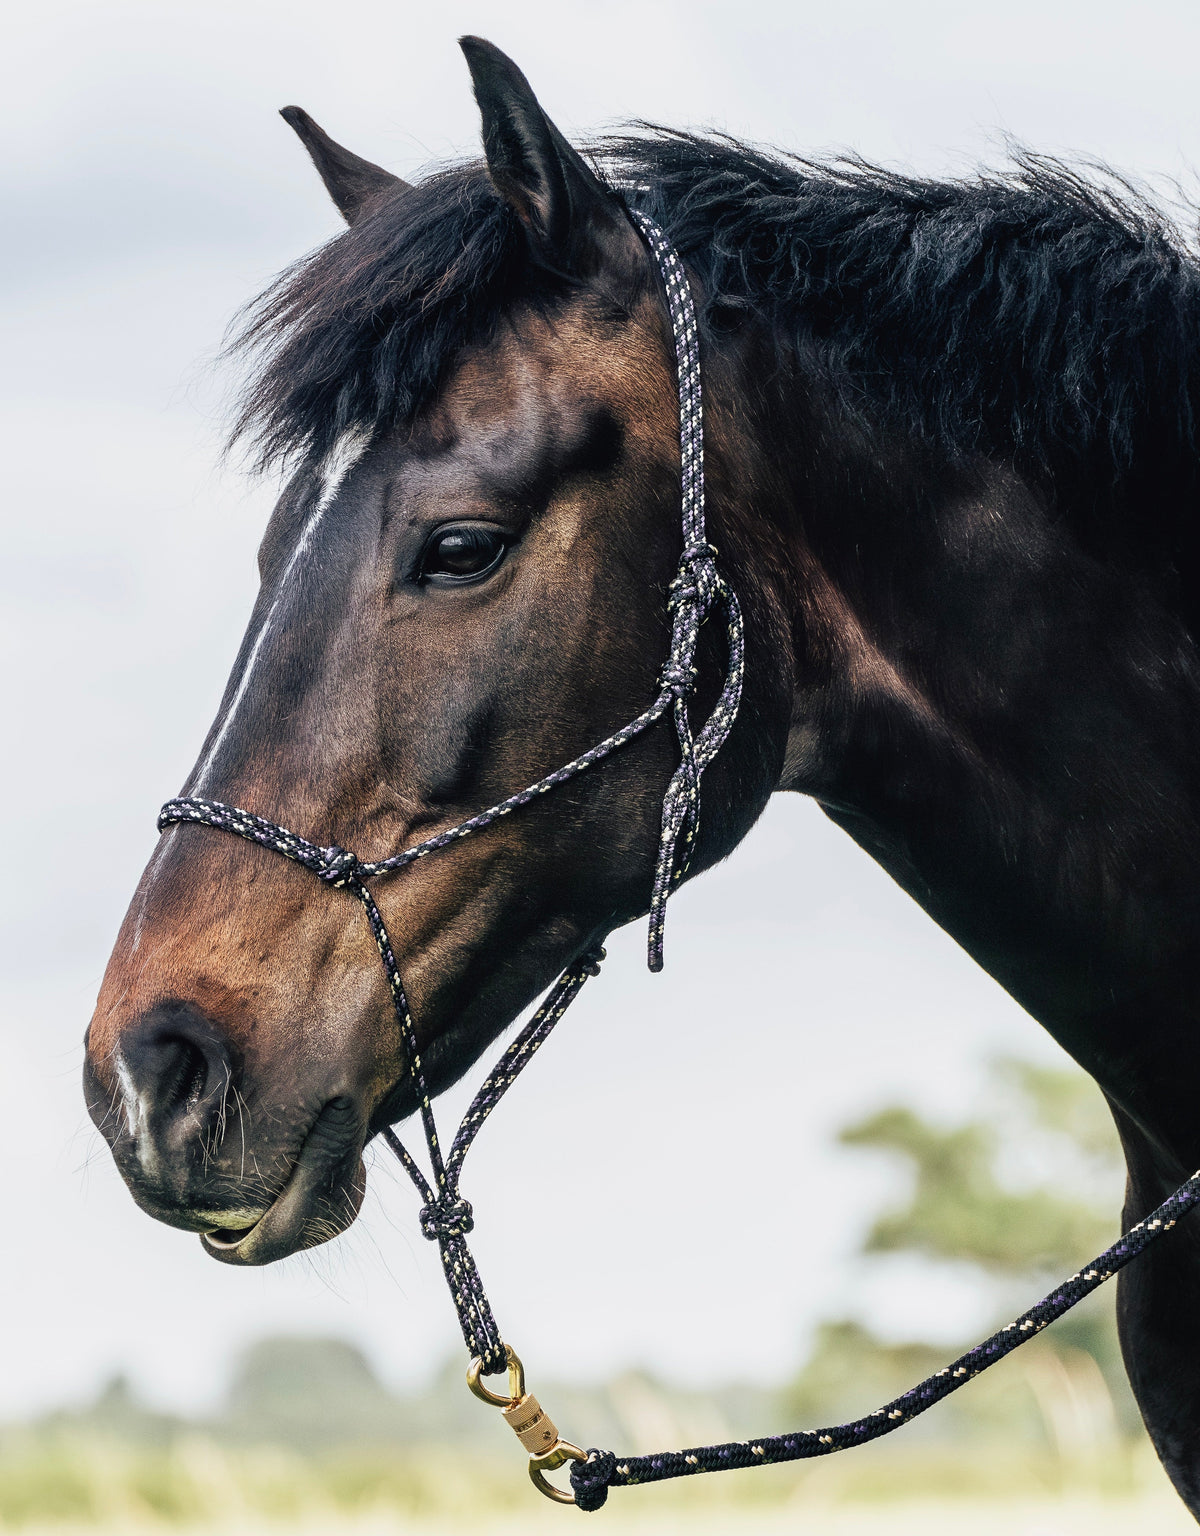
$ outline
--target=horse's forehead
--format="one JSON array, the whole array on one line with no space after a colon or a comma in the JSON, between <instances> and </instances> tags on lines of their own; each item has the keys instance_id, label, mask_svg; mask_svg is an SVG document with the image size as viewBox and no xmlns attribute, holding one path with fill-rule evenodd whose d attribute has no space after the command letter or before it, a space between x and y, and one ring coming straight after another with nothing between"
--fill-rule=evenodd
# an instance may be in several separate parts
<instances>
[{"instance_id":1,"label":"horse's forehead","mask_svg":"<svg viewBox=\"0 0 1200 1536\"><path fill-rule=\"evenodd\" d=\"M667 361L655 336L644 324L598 316L582 303L548 315L533 311L514 314L487 345L470 350L452 371L427 417L430 431L453 436L487 430L502 422L533 427L541 420L564 419L581 409L604 405L622 417L646 416L647 395L669 380ZM674 430L668 389L666 428L669 436Z\"/></svg>"}]
</instances>

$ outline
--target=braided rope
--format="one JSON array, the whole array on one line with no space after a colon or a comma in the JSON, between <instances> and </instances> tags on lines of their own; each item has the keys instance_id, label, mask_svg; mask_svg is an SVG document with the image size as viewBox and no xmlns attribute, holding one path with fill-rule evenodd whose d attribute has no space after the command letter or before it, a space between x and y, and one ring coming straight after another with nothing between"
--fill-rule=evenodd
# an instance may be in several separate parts
<instances>
[{"instance_id":1,"label":"braided rope","mask_svg":"<svg viewBox=\"0 0 1200 1536\"><path fill-rule=\"evenodd\" d=\"M686 873L699 829L700 779L731 731L740 706L744 669L744 633L739 601L716 567L717 551L706 538L702 384L697 321L691 287L685 269L663 231L644 213L634 210L631 216L653 252L663 279L671 323L677 370L684 552L668 598L673 619L670 655L661 675L664 692L669 692L682 759L664 794L660 843L649 916L648 966L655 973L663 966L663 934L668 896ZM728 664L721 694L698 738L693 738L686 704L697 680L694 662L700 627L710 610L718 606L724 610L728 636Z\"/></svg>"},{"instance_id":2,"label":"braided rope","mask_svg":"<svg viewBox=\"0 0 1200 1536\"><path fill-rule=\"evenodd\" d=\"M609 1489L709 1472L775 1464L833 1454L887 1435L925 1411L995 1364L1075 1306L1167 1232L1200 1202L1200 1173L1196 1174L1095 1260L1028 1311L907 1392L869 1414L845 1424L770 1437L620 1459L610 1452L589 1449L587 1461L573 1464L570 1475L579 1508L591 1512L603 1506Z\"/></svg>"},{"instance_id":3,"label":"braided rope","mask_svg":"<svg viewBox=\"0 0 1200 1536\"><path fill-rule=\"evenodd\" d=\"M464 1158L485 1120L555 1026L590 975L597 975L604 951L593 951L564 971L533 1018L511 1043L476 1094L460 1124L447 1163L433 1157L437 1190L432 1189L391 1127L383 1131L386 1140L427 1201L419 1215L424 1236L437 1240L443 1267L468 1351L483 1361L483 1374L494 1374L506 1368L505 1346L495 1323L472 1256L464 1238L474 1225L472 1207L460 1194L458 1182ZM426 1121L427 1142L432 1121L432 1111ZM405 1048L416 1051L415 1038Z\"/></svg>"},{"instance_id":4,"label":"braided rope","mask_svg":"<svg viewBox=\"0 0 1200 1536\"><path fill-rule=\"evenodd\" d=\"M245 839L300 864L334 889L346 889L362 904L381 956L409 1076L419 1110L433 1178L427 1176L390 1127L382 1133L424 1201L419 1220L424 1236L436 1241L466 1346L482 1363L483 1375L506 1369L505 1348L466 1239L474 1224L472 1209L458 1188L463 1160L483 1122L553 1029L590 975L597 974L603 950L588 952L565 969L533 1018L517 1036L479 1090L460 1125L448 1159L443 1157L414 1025L390 937L366 880L398 871L485 828L597 764L632 741L670 712L680 746L680 762L665 790L649 915L648 962L652 971L661 970L666 900L687 870L698 830L701 777L734 727L741 697L745 657L743 626L738 599L715 565L716 553L705 537L702 410L698 330L687 275L659 227L643 215L633 214L657 260L665 285L675 346L679 396L683 551L667 597L672 637L654 702L633 720L564 765L491 807L384 860L366 861L338 845L324 847L252 812L197 795L169 800L157 818L160 831L179 822L206 825ZM719 699L696 737L686 708L697 679L695 655L702 622L716 606L725 612L729 659Z\"/></svg>"}]
</instances>

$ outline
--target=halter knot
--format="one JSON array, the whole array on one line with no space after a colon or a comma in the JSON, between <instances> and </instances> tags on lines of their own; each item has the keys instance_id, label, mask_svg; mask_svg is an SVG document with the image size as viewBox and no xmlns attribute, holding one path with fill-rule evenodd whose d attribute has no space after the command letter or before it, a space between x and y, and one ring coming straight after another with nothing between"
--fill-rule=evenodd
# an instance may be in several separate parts
<instances>
[{"instance_id":1,"label":"halter knot","mask_svg":"<svg viewBox=\"0 0 1200 1536\"><path fill-rule=\"evenodd\" d=\"M686 546L681 555L677 572L668 589L668 610L673 611L687 604L694 604L705 613L720 590L721 580L716 564L717 550L712 544L704 541Z\"/></svg>"},{"instance_id":2,"label":"halter knot","mask_svg":"<svg viewBox=\"0 0 1200 1536\"><path fill-rule=\"evenodd\" d=\"M444 1198L422 1208L418 1214L422 1233L429 1240L460 1237L473 1230L473 1209L470 1202L459 1194L449 1199Z\"/></svg>"},{"instance_id":3,"label":"halter knot","mask_svg":"<svg viewBox=\"0 0 1200 1536\"><path fill-rule=\"evenodd\" d=\"M595 1512L605 1505L610 1484L616 1470L616 1457L613 1453L591 1448L588 1452L586 1461L572 1461L569 1476L577 1507L584 1512Z\"/></svg>"},{"instance_id":4,"label":"halter knot","mask_svg":"<svg viewBox=\"0 0 1200 1536\"><path fill-rule=\"evenodd\" d=\"M342 888L355 877L360 862L354 853L334 845L322 850L323 862L322 867L316 872L323 881L335 888Z\"/></svg>"},{"instance_id":5,"label":"halter knot","mask_svg":"<svg viewBox=\"0 0 1200 1536\"><path fill-rule=\"evenodd\" d=\"M698 678L698 672L696 666L669 661L661 670L659 677L659 686L662 691L669 692L678 698L685 699L693 692Z\"/></svg>"}]
</instances>

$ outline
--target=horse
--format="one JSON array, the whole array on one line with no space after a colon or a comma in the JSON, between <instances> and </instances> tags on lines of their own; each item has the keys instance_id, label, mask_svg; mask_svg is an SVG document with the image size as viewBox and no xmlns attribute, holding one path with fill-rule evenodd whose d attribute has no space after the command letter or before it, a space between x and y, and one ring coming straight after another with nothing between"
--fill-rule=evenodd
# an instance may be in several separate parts
<instances>
[{"instance_id":1,"label":"horse","mask_svg":"<svg viewBox=\"0 0 1200 1536\"><path fill-rule=\"evenodd\" d=\"M284 109L348 227L284 274L249 308L235 349L254 362L234 436L287 478L258 553L262 584L222 702L184 792L248 807L326 843L378 860L529 785L645 708L667 645L669 584L679 558L679 435L671 331L654 265L629 213L640 209L666 231L698 293L711 534L745 617L742 712L709 772L688 878L731 853L776 791L808 794L1076 1059L1107 1096L1128 1162L1125 1222L1136 1222L1199 1165L1200 846L1199 261L1170 218L1131 184L1023 152L1006 171L938 182L847 159L827 163L644 124L577 151L551 123L516 64L483 39L461 40L482 118L483 160L443 167L411 185L338 145L298 107ZM86 1037L86 1100L137 1203L229 1264L263 1264L334 1237L354 1220L364 1194L363 1146L417 1108L384 976L356 900L264 849L176 824L161 836L120 930ZM553 977L650 905L662 792L679 759L665 724L478 835L375 886L406 986L429 1091L451 1085ZM1128 1374L1157 1453L1192 1514L1200 1513L1200 1232L1187 1223L1121 1275L1117 1313ZM721 687L721 637L702 630L692 710L709 710Z\"/></svg>"}]
</instances>

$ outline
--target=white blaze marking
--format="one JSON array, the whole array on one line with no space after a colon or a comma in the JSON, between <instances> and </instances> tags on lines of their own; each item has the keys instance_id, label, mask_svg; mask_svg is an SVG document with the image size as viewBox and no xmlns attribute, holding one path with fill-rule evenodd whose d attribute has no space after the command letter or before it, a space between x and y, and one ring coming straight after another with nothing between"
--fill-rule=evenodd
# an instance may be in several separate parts
<instances>
[{"instance_id":1,"label":"white blaze marking","mask_svg":"<svg viewBox=\"0 0 1200 1536\"><path fill-rule=\"evenodd\" d=\"M203 794L205 779L210 771L248 689L255 666L276 614L286 594L287 586L293 572L311 545L322 516L334 499L341 482L365 449L366 440L354 438L338 446L322 470L324 482L315 507L304 525L298 541L279 580L276 593L253 643L236 690L215 738L194 779L192 794Z\"/></svg>"},{"instance_id":2,"label":"white blaze marking","mask_svg":"<svg viewBox=\"0 0 1200 1536\"><path fill-rule=\"evenodd\" d=\"M370 435L349 434L333 450L319 470L323 483L316 505L303 527L298 541L279 580L276 593L253 643L233 698L210 748L196 773L191 793L202 794L205 780L227 735L235 715L244 698L259 655L293 572L310 547L321 518L334 499L342 482L369 445ZM136 953L140 945L150 890L157 875L161 858L178 828L174 826L167 829L148 865L142 882L140 904L131 944L131 953Z\"/></svg>"}]
</instances>

